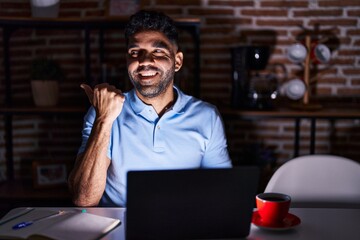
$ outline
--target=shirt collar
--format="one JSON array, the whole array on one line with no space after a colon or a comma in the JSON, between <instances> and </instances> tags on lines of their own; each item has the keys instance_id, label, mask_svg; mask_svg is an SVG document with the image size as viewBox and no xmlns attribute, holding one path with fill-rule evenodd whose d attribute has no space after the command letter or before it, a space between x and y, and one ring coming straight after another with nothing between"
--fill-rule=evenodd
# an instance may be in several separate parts
<instances>
[{"instance_id":1,"label":"shirt collar","mask_svg":"<svg viewBox=\"0 0 360 240\"><path fill-rule=\"evenodd\" d=\"M136 94L136 92L134 88L131 90L130 90L128 94L130 105L133 110L136 114L139 114L150 107L152 106L147 105L144 103L142 101ZM186 95L179 89L175 86L173 86L174 89L177 93L177 98L175 103L172 107L172 111L174 111L179 114L180 114L184 112L185 102Z\"/></svg>"}]
</instances>

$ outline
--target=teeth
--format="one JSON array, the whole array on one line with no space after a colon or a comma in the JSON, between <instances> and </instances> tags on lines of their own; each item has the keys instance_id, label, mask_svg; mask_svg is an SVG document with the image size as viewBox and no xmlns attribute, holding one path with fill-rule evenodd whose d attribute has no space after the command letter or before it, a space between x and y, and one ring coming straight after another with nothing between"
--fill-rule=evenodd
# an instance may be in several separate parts
<instances>
[{"instance_id":1,"label":"teeth","mask_svg":"<svg viewBox=\"0 0 360 240\"><path fill-rule=\"evenodd\" d=\"M140 75L144 77L149 77L154 76L157 74L155 73L141 73Z\"/></svg>"}]
</instances>

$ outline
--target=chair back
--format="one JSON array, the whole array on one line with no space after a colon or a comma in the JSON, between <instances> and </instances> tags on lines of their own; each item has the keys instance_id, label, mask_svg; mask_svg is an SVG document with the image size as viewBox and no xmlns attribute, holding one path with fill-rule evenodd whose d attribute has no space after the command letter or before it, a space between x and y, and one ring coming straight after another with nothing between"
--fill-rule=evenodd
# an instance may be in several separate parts
<instances>
[{"instance_id":1,"label":"chair back","mask_svg":"<svg viewBox=\"0 0 360 240\"><path fill-rule=\"evenodd\" d=\"M360 208L360 164L352 160L342 157L330 155L308 155L295 158L282 165L273 175L265 188L265 192L278 192L290 195L292 199L292 207L353 207Z\"/></svg>"}]
</instances>

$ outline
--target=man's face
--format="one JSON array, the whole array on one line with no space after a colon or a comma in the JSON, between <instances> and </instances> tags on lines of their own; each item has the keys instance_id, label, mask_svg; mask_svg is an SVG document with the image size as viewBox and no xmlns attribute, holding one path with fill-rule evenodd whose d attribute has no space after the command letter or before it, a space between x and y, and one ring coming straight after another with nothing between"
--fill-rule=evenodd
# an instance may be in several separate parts
<instances>
[{"instance_id":1,"label":"man's face","mask_svg":"<svg viewBox=\"0 0 360 240\"><path fill-rule=\"evenodd\" d=\"M183 56L181 52L177 52L177 46L170 42L165 35L160 32L154 31L146 31L137 33L132 37L129 40L127 55L127 61L128 73L131 81L138 92L143 96L147 98L151 98L156 97L165 92L169 86L172 86L175 72L181 68L183 60Z\"/></svg>"}]
</instances>

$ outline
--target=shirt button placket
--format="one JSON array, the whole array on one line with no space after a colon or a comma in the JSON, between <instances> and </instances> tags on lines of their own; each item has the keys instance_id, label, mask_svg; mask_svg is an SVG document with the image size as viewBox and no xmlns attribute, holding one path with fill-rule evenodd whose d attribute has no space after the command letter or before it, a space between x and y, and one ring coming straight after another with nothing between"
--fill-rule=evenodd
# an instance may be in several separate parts
<instances>
[{"instance_id":1,"label":"shirt button placket","mask_svg":"<svg viewBox=\"0 0 360 240\"><path fill-rule=\"evenodd\" d=\"M161 127L158 123L155 127L154 136L154 149L156 152L160 152L164 151L164 146L162 133L160 132L161 128Z\"/></svg>"}]
</instances>

